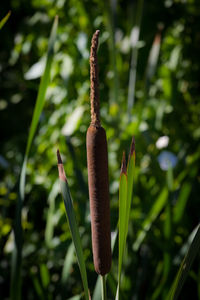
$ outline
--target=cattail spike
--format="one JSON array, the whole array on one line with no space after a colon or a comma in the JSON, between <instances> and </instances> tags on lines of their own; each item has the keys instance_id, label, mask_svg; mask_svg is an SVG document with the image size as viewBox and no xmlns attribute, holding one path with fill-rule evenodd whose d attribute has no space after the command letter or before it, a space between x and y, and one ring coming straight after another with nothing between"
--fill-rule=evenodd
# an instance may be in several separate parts
<instances>
[{"instance_id":1,"label":"cattail spike","mask_svg":"<svg viewBox=\"0 0 200 300\"><path fill-rule=\"evenodd\" d=\"M90 60L90 70L91 90L90 94L91 102L91 123L87 131L87 152L88 174L88 178L90 202L92 241L92 243L94 266L97 273L103 276L109 272L111 267L111 243L110 220L109 186L108 165L108 159L107 146L106 133L100 123L99 108L98 70L97 61L97 53L99 30L97 30L94 34L92 38Z\"/></svg>"},{"instance_id":2,"label":"cattail spike","mask_svg":"<svg viewBox=\"0 0 200 300\"><path fill-rule=\"evenodd\" d=\"M97 52L98 44L98 39L100 31L98 30L97 29L92 38L91 46L90 59L90 84L91 82L90 91L91 111L91 125L93 125L97 127L101 126L100 122L99 103L99 87L98 68Z\"/></svg>"}]
</instances>

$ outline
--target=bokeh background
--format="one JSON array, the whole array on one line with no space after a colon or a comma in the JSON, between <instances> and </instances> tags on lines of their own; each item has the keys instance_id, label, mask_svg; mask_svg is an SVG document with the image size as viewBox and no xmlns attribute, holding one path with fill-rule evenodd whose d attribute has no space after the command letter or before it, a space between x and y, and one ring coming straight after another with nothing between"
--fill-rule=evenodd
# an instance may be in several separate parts
<instances>
[{"instance_id":1,"label":"bokeh background","mask_svg":"<svg viewBox=\"0 0 200 300\"><path fill-rule=\"evenodd\" d=\"M57 147L61 151L79 225L86 263L90 290L93 295L97 278L92 261L86 155L86 131L90 121L89 88L89 54L91 37L96 29L100 29L99 64L101 119L108 138L111 213L112 232L116 229L118 217L118 191L121 159L123 150L128 154L133 134L136 142L136 165L132 206L127 248L123 270L122 299L165 299L167 292L171 286L181 261L185 254L191 241L192 233L199 221L200 169L200 69L199 65L200 49L200 4L198 0L171 0L153 1L131 0L92 1L64 0L3 0L1 4L0 19L11 9L11 16L0 32L0 126L1 130L0 165L0 299L9 299L11 256L13 248L13 226L19 187L19 177L40 80L44 67L49 35L55 14L59 16L59 24L51 75L44 107L28 160L26 194L22 212L23 239L22 282L22 299L67 299L77 295L77 299L81 299L82 285L59 187L56 156ZM179 299L200 299L200 266L198 257L194 263ZM112 270L108 280L108 298L113 300L117 277L117 245L114 250Z\"/></svg>"}]
</instances>

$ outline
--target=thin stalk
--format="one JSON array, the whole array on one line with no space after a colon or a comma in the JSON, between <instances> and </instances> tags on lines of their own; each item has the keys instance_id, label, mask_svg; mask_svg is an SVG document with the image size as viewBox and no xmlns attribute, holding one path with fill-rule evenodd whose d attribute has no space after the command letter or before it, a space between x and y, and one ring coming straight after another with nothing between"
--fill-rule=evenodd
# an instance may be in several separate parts
<instances>
[{"instance_id":1,"label":"thin stalk","mask_svg":"<svg viewBox=\"0 0 200 300\"><path fill-rule=\"evenodd\" d=\"M166 182L169 193L169 198L167 202L166 209L166 217L164 225L164 235L167 247L164 252L164 262L163 271L164 285L162 291L163 296L164 294L164 298L166 298L169 288L169 282L171 266L172 258L171 250L172 232L172 209L171 204L173 197L173 171L172 167L169 167L166 174Z\"/></svg>"},{"instance_id":2,"label":"thin stalk","mask_svg":"<svg viewBox=\"0 0 200 300\"><path fill-rule=\"evenodd\" d=\"M110 1L107 1L103 2L105 6L104 10L105 14L105 24L106 22L108 32L110 37L108 42L109 44L109 50L111 64L113 72L113 79L112 88L110 91L110 105L114 103L118 103L119 88L119 84L117 66L117 53L115 43L115 38L116 18L116 11L117 1L115 2L110 3Z\"/></svg>"},{"instance_id":3,"label":"thin stalk","mask_svg":"<svg viewBox=\"0 0 200 300\"><path fill-rule=\"evenodd\" d=\"M131 111L133 107L135 99L135 88L136 78L137 72L136 74L137 68L138 52L138 48L137 44L139 40L140 31L142 15L143 11L143 0L139 0L137 4L136 20L131 32L132 37L130 38L132 39L131 44L132 44L131 63L129 76L128 95L128 100L127 109L129 121L131 116Z\"/></svg>"},{"instance_id":4,"label":"thin stalk","mask_svg":"<svg viewBox=\"0 0 200 300\"><path fill-rule=\"evenodd\" d=\"M102 300L107 300L106 284L106 276L104 275L105 276L101 276L101 280L102 294Z\"/></svg>"}]
</instances>

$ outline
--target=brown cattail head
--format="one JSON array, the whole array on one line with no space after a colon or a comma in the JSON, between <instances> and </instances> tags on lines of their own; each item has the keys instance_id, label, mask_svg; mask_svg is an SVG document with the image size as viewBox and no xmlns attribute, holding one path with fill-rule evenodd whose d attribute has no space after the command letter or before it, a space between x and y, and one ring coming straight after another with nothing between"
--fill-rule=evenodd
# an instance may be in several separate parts
<instances>
[{"instance_id":1,"label":"brown cattail head","mask_svg":"<svg viewBox=\"0 0 200 300\"><path fill-rule=\"evenodd\" d=\"M111 265L111 243L110 220L109 190L108 171L108 162L107 143L105 130L101 126L100 122L99 105L98 75L97 56L97 51L99 31L98 29L94 34L92 40L90 59L90 70L91 90L90 94L91 104L91 123L87 131L87 153L88 175L91 217L92 239L93 257L95 269L98 274L105 275L110 271Z\"/></svg>"},{"instance_id":2,"label":"brown cattail head","mask_svg":"<svg viewBox=\"0 0 200 300\"><path fill-rule=\"evenodd\" d=\"M109 272L111 265L111 245L110 222L109 192L108 173L108 161L107 146L106 135L105 130L101 127L96 128L95 126L90 125L87 132L87 150L88 172L89 191L90 201L91 224L92 228L92 237L93 257L95 269L98 274L104 275Z\"/></svg>"},{"instance_id":3,"label":"brown cattail head","mask_svg":"<svg viewBox=\"0 0 200 300\"><path fill-rule=\"evenodd\" d=\"M97 127L101 126L100 125L100 121L99 104L99 88L98 69L97 51L98 45L98 39L100 31L98 30L97 29L92 38L91 46L90 59L90 82L91 86L90 91L91 111L91 124Z\"/></svg>"}]
</instances>

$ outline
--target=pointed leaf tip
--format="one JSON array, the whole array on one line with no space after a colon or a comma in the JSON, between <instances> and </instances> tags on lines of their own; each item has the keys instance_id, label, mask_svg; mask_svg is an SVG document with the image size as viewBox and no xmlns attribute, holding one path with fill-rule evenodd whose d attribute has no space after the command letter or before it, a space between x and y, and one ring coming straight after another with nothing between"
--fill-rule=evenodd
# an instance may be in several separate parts
<instances>
[{"instance_id":1,"label":"pointed leaf tip","mask_svg":"<svg viewBox=\"0 0 200 300\"><path fill-rule=\"evenodd\" d=\"M57 149L57 156L58 164L62 164L62 160L60 154L59 149Z\"/></svg>"},{"instance_id":2,"label":"pointed leaf tip","mask_svg":"<svg viewBox=\"0 0 200 300\"><path fill-rule=\"evenodd\" d=\"M59 150L57 150L57 156L58 164L58 168L59 176L60 180L68 182L67 181L67 180L64 169L61 157Z\"/></svg>"},{"instance_id":3,"label":"pointed leaf tip","mask_svg":"<svg viewBox=\"0 0 200 300\"><path fill-rule=\"evenodd\" d=\"M130 152L131 157L135 151L135 139L133 135L132 140Z\"/></svg>"},{"instance_id":4,"label":"pointed leaf tip","mask_svg":"<svg viewBox=\"0 0 200 300\"><path fill-rule=\"evenodd\" d=\"M125 156L125 152L123 152L122 162L121 169L121 175L123 172L126 176L127 173L126 162Z\"/></svg>"}]
</instances>

